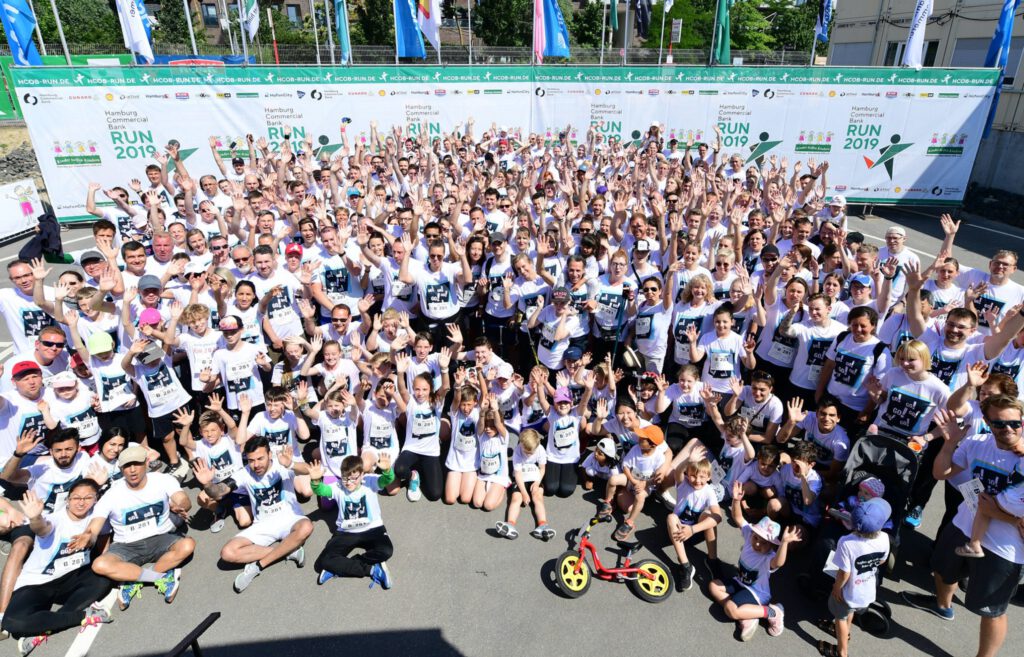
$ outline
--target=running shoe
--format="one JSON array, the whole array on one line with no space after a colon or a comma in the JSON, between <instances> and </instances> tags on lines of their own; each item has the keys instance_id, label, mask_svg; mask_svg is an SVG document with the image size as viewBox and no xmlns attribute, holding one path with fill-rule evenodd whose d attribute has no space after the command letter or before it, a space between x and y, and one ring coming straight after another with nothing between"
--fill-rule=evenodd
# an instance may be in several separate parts
<instances>
[{"instance_id":1,"label":"running shoe","mask_svg":"<svg viewBox=\"0 0 1024 657\"><path fill-rule=\"evenodd\" d=\"M257 564L254 562L245 565L241 573L235 577L233 586L235 593L241 593L246 589L261 572Z\"/></svg>"},{"instance_id":2,"label":"running shoe","mask_svg":"<svg viewBox=\"0 0 1024 657\"><path fill-rule=\"evenodd\" d=\"M38 636L20 638L17 643L18 654L22 657L29 654L41 645L47 642L49 635L40 635Z\"/></svg>"},{"instance_id":3,"label":"running shoe","mask_svg":"<svg viewBox=\"0 0 1024 657\"><path fill-rule=\"evenodd\" d=\"M776 637L781 635L784 630L784 609L783 605L777 603L769 605L769 609L775 610L775 615L767 617L767 632L769 636Z\"/></svg>"},{"instance_id":4,"label":"running shoe","mask_svg":"<svg viewBox=\"0 0 1024 657\"><path fill-rule=\"evenodd\" d=\"M143 587L141 582L125 583L120 587L118 600L119 608L123 611L128 609L133 599L141 595L141 591Z\"/></svg>"},{"instance_id":5,"label":"running shoe","mask_svg":"<svg viewBox=\"0 0 1024 657\"><path fill-rule=\"evenodd\" d=\"M407 499L411 502L416 502L420 500L422 496L420 489L420 477L417 471L413 470L410 477L407 490Z\"/></svg>"},{"instance_id":6,"label":"running shoe","mask_svg":"<svg viewBox=\"0 0 1024 657\"><path fill-rule=\"evenodd\" d=\"M305 556L304 547L300 546L298 549L289 554L286 558L287 561L291 561L295 563L298 568L303 568L305 563Z\"/></svg>"},{"instance_id":7,"label":"running shoe","mask_svg":"<svg viewBox=\"0 0 1024 657\"><path fill-rule=\"evenodd\" d=\"M374 584L379 584L384 590L388 590L392 588L393 582L388 568L386 562L381 562L372 566L371 571L371 577L372 581L369 588L372 588Z\"/></svg>"},{"instance_id":8,"label":"running shoe","mask_svg":"<svg viewBox=\"0 0 1024 657\"><path fill-rule=\"evenodd\" d=\"M163 595L166 603L169 604L173 602L180 587L180 577L181 573L180 568L175 568L165 574L166 575L155 582L155 586L159 592Z\"/></svg>"},{"instance_id":9,"label":"running shoe","mask_svg":"<svg viewBox=\"0 0 1024 657\"><path fill-rule=\"evenodd\" d=\"M336 576L334 573L328 570L322 570L317 579L317 585L320 586L324 585L325 583Z\"/></svg>"}]
</instances>

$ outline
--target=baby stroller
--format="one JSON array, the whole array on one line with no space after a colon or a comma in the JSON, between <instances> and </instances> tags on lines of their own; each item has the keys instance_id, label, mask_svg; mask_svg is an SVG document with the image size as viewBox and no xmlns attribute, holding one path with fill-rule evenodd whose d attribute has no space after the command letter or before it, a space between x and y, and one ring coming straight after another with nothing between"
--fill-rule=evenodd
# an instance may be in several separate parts
<instances>
[{"instance_id":1,"label":"baby stroller","mask_svg":"<svg viewBox=\"0 0 1024 657\"><path fill-rule=\"evenodd\" d=\"M884 497L892 509L891 524L884 529L890 536L890 555L884 571L880 569L877 581L880 588L884 575L892 575L900 545L901 520L907 513L913 484L919 467L919 456L903 440L883 435L868 434L862 437L854 444L840 477L838 499L843 500L856 495L860 482L869 477L877 477L885 486ZM838 519L827 515L810 550L807 570L799 576L800 584L805 593L814 599L824 601L830 593L834 580L822 571L829 555L848 531ZM864 631L880 637L888 634L892 614L889 604L877 598L871 605L856 617Z\"/></svg>"}]
</instances>

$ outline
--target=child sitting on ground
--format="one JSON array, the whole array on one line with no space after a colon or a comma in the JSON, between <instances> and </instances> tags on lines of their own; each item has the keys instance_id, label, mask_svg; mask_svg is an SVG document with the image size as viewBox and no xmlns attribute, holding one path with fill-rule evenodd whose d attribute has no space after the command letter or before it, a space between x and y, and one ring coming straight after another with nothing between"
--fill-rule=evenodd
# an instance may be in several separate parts
<instances>
[{"instance_id":1,"label":"child sitting on ground","mask_svg":"<svg viewBox=\"0 0 1024 657\"><path fill-rule=\"evenodd\" d=\"M755 461L749 462L739 475L737 481L743 485L745 494L743 504L743 510L748 513L753 509L758 511L758 518L762 515L769 501L775 498L775 490L781 488L781 477L779 471L781 453L778 445L767 445L762 447Z\"/></svg>"},{"instance_id":2,"label":"child sitting on ground","mask_svg":"<svg viewBox=\"0 0 1024 657\"><path fill-rule=\"evenodd\" d=\"M542 481L546 466L546 453L544 447L540 445L541 437L540 433L532 429L526 429L520 434L519 441L513 453L513 462L514 486L507 512L505 521L496 523L497 534L513 540L519 536L515 526L522 507L532 504L537 525L530 535L547 542L556 535L556 531L548 526Z\"/></svg>"},{"instance_id":3,"label":"child sitting on ground","mask_svg":"<svg viewBox=\"0 0 1024 657\"><path fill-rule=\"evenodd\" d=\"M611 477L620 473L618 465L619 457L616 440L607 436L600 439L594 449L584 460L581 466L583 473L583 490L591 490L602 483L607 487L607 482Z\"/></svg>"},{"instance_id":4,"label":"child sitting on ground","mask_svg":"<svg viewBox=\"0 0 1024 657\"><path fill-rule=\"evenodd\" d=\"M745 521L742 511L743 487L739 482L735 482L732 489L731 516L741 530L744 540L737 565L737 575L727 584L718 578L709 584L709 594L723 609L726 615L739 623L740 641L750 641L756 632L759 620L763 618L767 619L769 636L780 636L784 630L784 608L778 604L771 604L770 575L784 565L787 557L789 544L802 539L802 530L798 527L789 527L782 533L778 524L766 516L753 526Z\"/></svg>"},{"instance_id":5,"label":"child sitting on ground","mask_svg":"<svg viewBox=\"0 0 1024 657\"><path fill-rule=\"evenodd\" d=\"M677 503L667 519L667 531L679 561L679 571L675 579L677 590L681 592L689 590L692 586L695 569L689 561L685 547L687 541L702 532L707 544L707 554L709 567L716 577L720 577L718 565L716 526L722 521L722 514L715 491L709 485L712 470L710 462L706 458L681 464L675 476L680 482L676 488Z\"/></svg>"},{"instance_id":6,"label":"child sitting on ground","mask_svg":"<svg viewBox=\"0 0 1024 657\"><path fill-rule=\"evenodd\" d=\"M867 500L855 507L850 520L854 532L839 539L835 551L834 562L838 568L831 594L828 599L828 606L834 620L824 620L818 623L819 627L837 638L837 645L821 639L816 646L820 654L826 657L847 657L852 620L855 612L866 608L875 600L877 592L876 576L879 566L886 562L890 548L890 536L881 530L890 520L891 507L882 497L876 497Z\"/></svg>"},{"instance_id":7,"label":"child sitting on ground","mask_svg":"<svg viewBox=\"0 0 1024 657\"><path fill-rule=\"evenodd\" d=\"M636 429L637 444L631 448L622 461L621 474L611 477L608 482L608 488L599 513L605 515L611 512L610 499L617 497L620 509L628 514L613 534L613 538L618 541L626 541L634 530L636 521L649 495L654 492L654 484L651 480L666 461L664 452L656 448L664 442L664 436L660 428L653 424Z\"/></svg>"}]
</instances>

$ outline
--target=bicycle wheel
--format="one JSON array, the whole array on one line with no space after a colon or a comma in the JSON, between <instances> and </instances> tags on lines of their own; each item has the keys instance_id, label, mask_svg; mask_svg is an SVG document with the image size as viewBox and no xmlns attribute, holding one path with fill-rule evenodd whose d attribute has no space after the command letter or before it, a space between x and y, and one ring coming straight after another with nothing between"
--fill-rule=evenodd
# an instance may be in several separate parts
<instances>
[{"instance_id":1,"label":"bicycle wheel","mask_svg":"<svg viewBox=\"0 0 1024 657\"><path fill-rule=\"evenodd\" d=\"M564 594L571 598L578 598L587 592L592 580L590 568L584 559L577 573L576 568L581 559L579 551L566 551L557 559L556 564L557 585Z\"/></svg>"},{"instance_id":2,"label":"bicycle wheel","mask_svg":"<svg viewBox=\"0 0 1024 657\"><path fill-rule=\"evenodd\" d=\"M640 574L636 580L629 580L628 585L633 592L645 601L653 603L662 602L670 596L674 588L674 581L671 570L658 560L643 560L634 565L637 569L651 575L649 579Z\"/></svg>"}]
</instances>

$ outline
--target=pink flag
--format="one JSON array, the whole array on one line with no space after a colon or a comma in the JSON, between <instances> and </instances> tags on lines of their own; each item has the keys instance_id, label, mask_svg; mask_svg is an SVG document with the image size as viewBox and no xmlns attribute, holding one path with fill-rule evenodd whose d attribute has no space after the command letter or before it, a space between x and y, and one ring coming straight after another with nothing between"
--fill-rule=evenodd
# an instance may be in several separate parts
<instances>
[{"instance_id":1,"label":"pink flag","mask_svg":"<svg viewBox=\"0 0 1024 657\"><path fill-rule=\"evenodd\" d=\"M534 0L534 19L533 42L533 49L537 64L542 64L545 44L544 23L544 15L543 0Z\"/></svg>"}]
</instances>

